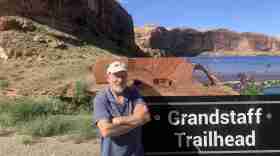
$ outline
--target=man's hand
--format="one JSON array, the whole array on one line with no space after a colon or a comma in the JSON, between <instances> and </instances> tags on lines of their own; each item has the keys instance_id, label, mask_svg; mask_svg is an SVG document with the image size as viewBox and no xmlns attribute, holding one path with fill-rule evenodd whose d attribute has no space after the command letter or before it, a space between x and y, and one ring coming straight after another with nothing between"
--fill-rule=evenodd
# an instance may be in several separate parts
<instances>
[{"instance_id":1,"label":"man's hand","mask_svg":"<svg viewBox=\"0 0 280 156\"><path fill-rule=\"evenodd\" d=\"M119 136L127 133L135 127L128 125L119 125L115 124L110 121L105 119L106 120L101 120L97 122L97 127L99 128L100 132L103 137L108 137Z\"/></svg>"},{"instance_id":2,"label":"man's hand","mask_svg":"<svg viewBox=\"0 0 280 156\"><path fill-rule=\"evenodd\" d=\"M120 125L126 122L123 121L125 120L124 117L115 117L112 119L112 123L116 125Z\"/></svg>"},{"instance_id":3,"label":"man's hand","mask_svg":"<svg viewBox=\"0 0 280 156\"><path fill-rule=\"evenodd\" d=\"M143 104L140 104L136 105L133 112L133 116L137 117L135 118L140 118L140 119L145 117L145 115L149 114L149 112L147 106Z\"/></svg>"}]
</instances>

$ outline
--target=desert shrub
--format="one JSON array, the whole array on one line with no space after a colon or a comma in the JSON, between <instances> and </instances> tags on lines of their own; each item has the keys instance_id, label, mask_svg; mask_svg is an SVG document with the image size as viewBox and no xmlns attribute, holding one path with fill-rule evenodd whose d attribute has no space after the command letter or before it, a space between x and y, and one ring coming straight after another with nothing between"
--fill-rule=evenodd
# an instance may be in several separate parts
<instances>
[{"instance_id":1,"label":"desert shrub","mask_svg":"<svg viewBox=\"0 0 280 156\"><path fill-rule=\"evenodd\" d=\"M74 105L76 110L80 111L81 110L85 110L89 111L91 110L90 108L90 104L89 102L91 97L90 96L86 94L86 87L87 87L85 82L81 81L76 81L75 86L75 91L74 96L72 100L73 105Z\"/></svg>"},{"instance_id":2,"label":"desert shrub","mask_svg":"<svg viewBox=\"0 0 280 156\"><path fill-rule=\"evenodd\" d=\"M4 128L13 126L14 125L14 121L10 114L9 114L5 112L4 113L0 113L0 127L4 127Z\"/></svg>"},{"instance_id":3,"label":"desert shrub","mask_svg":"<svg viewBox=\"0 0 280 156\"><path fill-rule=\"evenodd\" d=\"M262 86L257 85L255 82L250 82L247 84L246 85L241 91L241 94L244 95L260 95L264 94L262 92L263 89Z\"/></svg>"},{"instance_id":4,"label":"desert shrub","mask_svg":"<svg viewBox=\"0 0 280 156\"><path fill-rule=\"evenodd\" d=\"M48 98L50 97L42 98L33 98L21 97L23 98L18 98L12 101L6 103L2 103L0 106L0 113L4 113L7 117L8 121L4 121L5 119L6 118L2 119L2 123L8 122L12 125L17 123L20 122L24 122L28 121L33 120L38 117L60 114L68 114L72 113L67 110L67 104L56 98Z\"/></svg>"},{"instance_id":5,"label":"desert shrub","mask_svg":"<svg viewBox=\"0 0 280 156\"><path fill-rule=\"evenodd\" d=\"M7 88L9 85L9 81L7 80L0 80L0 90L3 89Z\"/></svg>"},{"instance_id":6,"label":"desert shrub","mask_svg":"<svg viewBox=\"0 0 280 156\"><path fill-rule=\"evenodd\" d=\"M92 119L90 115L85 115L87 116L80 116L80 117L76 119L81 122L77 122L76 126L77 126L74 131L73 133L75 134L74 137L74 138L78 144L78 142L81 142L94 138L97 136L96 128L93 127L92 123Z\"/></svg>"},{"instance_id":7,"label":"desert shrub","mask_svg":"<svg viewBox=\"0 0 280 156\"><path fill-rule=\"evenodd\" d=\"M14 128L20 133L27 134L27 135L43 137L74 133L78 140L86 140L92 138L96 136L96 132L92 125L92 120L91 113L87 111L72 112L68 109L69 103L63 102L57 98L44 97L36 98L29 98L23 97L12 100L1 100L3 101L0 105L0 127L9 127ZM27 142L28 145L28 139Z\"/></svg>"},{"instance_id":8,"label":"desert shrub","mask_svg":"<svg viewBox=\"0 0 280 156\"><path fill-rule=\"evenodd\" d=\"M48 117L40 117L31 122L30 122L26 124L24 130L25 128L24 133L32 135L32 136L47 137L51 136L64 134L71 130L72 125L71 120L64 119L63 116L50 116Z\"/></svg>"},{"instance_id":9,"label":"desert shrub","mask_svg":"<svg viewBox=\"0 0 280 156\"><path fill-rule=\"evenodd\" d=\"M24 135L19 135L21 136L17 136L17 141L22 144L26 145L30 145L30 144L34 143L34 138L32 136Z\"/></svg>"},{"instance_id":10,"label":"desert shrub","mask_svg":"<svg viewBox=\"0 0 280 156\"><path fill-rule=\"evenodd\" d=\"M31 122L26 123L22 128L24 134L28 134L33 136L46 137L59 135L68 134L73 134L79 139L85 140L93 138L96 136L96 129L92 127L91 115L51 115L53 116L44 117L40 117L36 119Z\"/></svg>"}]
</instances>

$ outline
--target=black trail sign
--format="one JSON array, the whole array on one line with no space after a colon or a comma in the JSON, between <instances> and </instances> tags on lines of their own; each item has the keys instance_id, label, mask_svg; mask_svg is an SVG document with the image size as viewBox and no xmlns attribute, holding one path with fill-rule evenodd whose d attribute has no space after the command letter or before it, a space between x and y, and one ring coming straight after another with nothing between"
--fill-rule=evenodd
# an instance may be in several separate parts
<instances>
[{"instance_id":1,"label":"black trail sign","mask_svg":"<svg viewBox=\"0 0 280 156\"><path fill-rule=\"evenodd\" d=\"M242 96L233 96L229 97L146 97L149 104L149 108L152 114L153 120L143 127L143 139L145 151L145 155L153 155L157 156L164 155L216 155L220 156L227 155L258 155L262 156L271 155L280 155L280 97L274 96L256 96L252 97Z\"/></svg>"}]
</instances>

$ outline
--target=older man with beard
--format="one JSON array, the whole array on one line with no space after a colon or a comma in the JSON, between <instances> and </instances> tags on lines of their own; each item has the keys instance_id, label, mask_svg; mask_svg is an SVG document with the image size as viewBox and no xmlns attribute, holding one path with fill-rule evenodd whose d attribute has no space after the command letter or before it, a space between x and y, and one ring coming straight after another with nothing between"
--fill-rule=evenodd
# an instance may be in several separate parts
<instances>
[{"instance_id":1,"label":"older man with beard","mask_svg":"<svg viewBox=\"0 0 280 156\"><path fill-rule=\"evenodd\" d=\"M135 87L127 87L127 65L124 63L119 61L115 61L108 66L106 73L109 86L101 91L97 94L93 101L94 110L93 115L94 122L97 126L101 136L101 156L143 156L144 154L142 142L142 135L141 126L150 120L150 115L147 107L145 102Z\"/></svg>"}]
</instances>

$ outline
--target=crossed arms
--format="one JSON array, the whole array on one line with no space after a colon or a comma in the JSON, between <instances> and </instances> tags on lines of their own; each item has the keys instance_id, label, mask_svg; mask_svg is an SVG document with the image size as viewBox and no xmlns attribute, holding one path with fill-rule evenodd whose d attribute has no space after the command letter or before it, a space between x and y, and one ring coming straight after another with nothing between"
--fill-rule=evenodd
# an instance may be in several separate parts
<instances>
[{"instance_id":1,"label":"crossed arms","mask_svg":"<svg viewBox=\"0 0 280 156\"><path fill-rule=\"evenodd\" d=\"M111 121L106 119L99 120L97 123L97 127L98 127L102 136L102 137L106 137L119 136L128 132L133 129L146 123L150 121L151 119L150 114L146 105L140 103L136 105L134 109L133 114L126 116L114 117Z\"/></svg>"}]
</instances>

